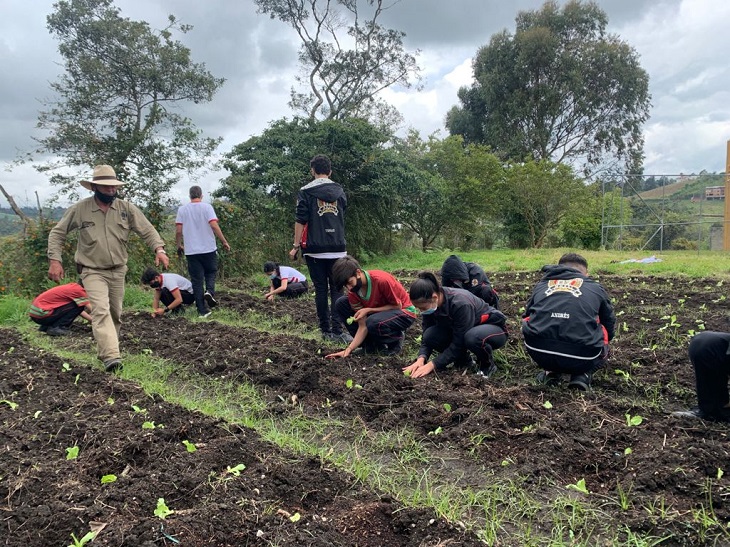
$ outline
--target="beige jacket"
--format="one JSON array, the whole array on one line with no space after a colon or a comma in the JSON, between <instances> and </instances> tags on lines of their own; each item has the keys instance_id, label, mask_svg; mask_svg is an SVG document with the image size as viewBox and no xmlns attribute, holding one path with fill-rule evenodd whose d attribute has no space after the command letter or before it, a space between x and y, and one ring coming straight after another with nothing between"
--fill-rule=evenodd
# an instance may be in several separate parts
<instances>
[{"instance_id":1,"label":"beige jacket","mask_svg":"<svg viewBox=\"0 0 730 547\"><path fill-rule=\"evenodd\" d=\"M138 207L124 200L115 199L106 213L101 210L92 195L69 208L61 219L50 232L48 242L48 259L62 261L62 248L69 232L78 230L78 243L74 261L79 265L97 269L109 269L125 265L128 259L127 246L130 231L137 233L153 251L160 247L164 247L165 243L153 226Z\"/></svg>"}]
</instances>

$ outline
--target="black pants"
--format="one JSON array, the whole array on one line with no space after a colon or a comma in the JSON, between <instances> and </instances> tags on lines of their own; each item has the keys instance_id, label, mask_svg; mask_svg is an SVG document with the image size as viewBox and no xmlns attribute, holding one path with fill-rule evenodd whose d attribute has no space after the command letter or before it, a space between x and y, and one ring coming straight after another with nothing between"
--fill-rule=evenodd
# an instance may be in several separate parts
<instances>
[{"instance_id":1,"label":"black pants","mask_svg":"<svg viewBox=\"0 0 730 547\"><path fill-rule=\"evenodd\" d=\"M173 312L179 312L183 311L185 305L189 305L194 303L195 299L194 294L188 291L180 290L180 293L182 298L183 304L173 310ZM160 301L163 305L168 306L174 301L174 297L169 289L163 287L161 290Z\"/></svg>"},{"instance_id":2,"label":"black pants","mask_svg":"<svg viewBox=\"0 0 730 547\"><path fill-rule=\"evenodd\" d=\"M203 296L206 290L213 296L215 293L215 282L218 269L218 263L217 250L209 253L190 255L186 255L188 266L188 270L193 288L193 294L197 309L200 314L204 314L210 311L206 302Z\"/></svg>"},{"instance_id":3,"label":"black pants","mask_svg":"<svg viewBox=\"0 0 730 547\"><path fill-rule=\"evenodd\" d=\"M288 298L295 298L300 296L308 292L308 283L305 279L305 281L288 283L286 289L282 292L277 295L282 296ZM283 281L279 278L271 280L274 289L278 289L281 285Z\"/></svg>"},{"instance_id":4,"label":"black pants","mask_svg":"<svg viewBox=\"0 0 730 547\"><path fill-rule=\"evenodd\" d=\"M51 314L43 318L37 318L31 317L32 321L39 325L49 328L68 328L73 322L84 310L84 306L79 306L72 302L71 302L53 310Z\"/></svg>"},{"instance_id":5,"label":"black pants","mask_svg":"<svg viewBox=\"0 0 730 547\"><path fill-rule=\"evenodd\" d=\"M730 333L724 333L708 331L697 334L692 338L689 348L689 357L694 367L699 408L708 415L715 415L720 413L722 408L728 405L729 400L728 385L728 380L730 373Z\"/></svg>"},{"instance_id":6,"label":"black pants","mask_svg":"<svg viewBox=\"0 0 730 547\"><path fill-rule=\"evenodd\" d=\"M574 375L594 372L604 366L609 354L609 347L607 343L602 349L596 347L596 352L600 354L596 357L591 359L582 359L572 358L562 355L558 355L537 351L530 348L526 348L528 353L538 366L547 371Z\"/></svg>"},{"instance_id":7,"label":"black pants","mask_svg":"<svg viewBox=\"0 0 730 547\"><path fill-rule=\"evenodd\" d=\"M325 259L312 257L307 255L305 257L311 279L313 283L315 292L315 302L320 328L323 333L331 332L335 334L341 334L341 321L336 318L335 311L335 304L337 300L341 295L341 291L336 290L332 274L332 266L337 259Z\"/></svg>"},{"instance_id":8,"label":"black pants","mask_svg":"<svg viewBox=\"0 0 730 547\"><path fill-rule=\"evenodd\" d=\"M404 333L416 320L401 310L389 310L368 315L366 319L366 325L368 333L364 343L373 348L377 348L400 341L404 337ZM354 336L357 331L358 326L356 322L347 325L346 319L354 315L354 311L350 304L347 296L342 296L335 302L335 314L338 320L343 321L349 333Z\"/></svg>"},{"instance_id":9,"label":"black pants","mask_svg":"<svg viewBox=\"0 0 730 547\"><path fill-rule=\"evenodd\" d=\"M488 366L492 361L492 351L504 346L508 337L506 331L500 326L489 324L484 324L469 328L464 337L464 350L462 355L456 357L455 366L462 366L467 360L467 350L472 352L481 366ZM423 331L422 344L437 351L442 352L452 343L453 333L451 328L435 325ZM431 357L426 355L427 360Z\"/></svg>"}]
</instances>

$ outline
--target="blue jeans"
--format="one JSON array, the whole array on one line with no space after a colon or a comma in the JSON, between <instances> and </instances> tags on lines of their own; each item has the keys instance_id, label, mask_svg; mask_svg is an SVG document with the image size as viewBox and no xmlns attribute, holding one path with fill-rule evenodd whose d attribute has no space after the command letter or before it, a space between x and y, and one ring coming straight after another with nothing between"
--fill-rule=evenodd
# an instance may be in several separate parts
<instances>
[{"instance_id":1,"label":"blue jeans","mask_svg":"<svg viewBox=\"0 0 730 547\"><path fill-rule=\"evenodd\" d=\"M186 255L188 266L188 270L191 280L196 306L199 314L205 314L210 311L206 302L203 296L206 289L211 295L215 295L215 281L218 269L218 263L217 250L209 253L190 255Z\"/></svg>"}]
</instances>

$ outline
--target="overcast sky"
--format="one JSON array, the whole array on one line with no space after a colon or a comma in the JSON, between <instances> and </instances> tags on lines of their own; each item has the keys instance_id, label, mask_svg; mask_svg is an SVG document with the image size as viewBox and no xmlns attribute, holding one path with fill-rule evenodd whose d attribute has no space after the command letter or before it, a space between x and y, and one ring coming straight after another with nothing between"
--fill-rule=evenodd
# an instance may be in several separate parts
<instances>
[{"instance_id":1,"label":"overcast sky","mask_svg":"<svg viewBox=\"0 0 730 547\"><path fill-rule=\"evenodd\" d=\"M726 0L599 0L599 4L609 17L609 30L638 50L641 64L650 76L651 116L645 127L645 174L696 173L700 171L721 172L725 170L726 143L730 136L730 65L726 60L730 45L730 3ZM163 28L170 13L194 29L179 39L191 49L193 60L204 63L215 76L226 78L226 82L211 103L186 111L208 136L225 138L218 152L223 154L247 138L261 133L271 121L293 114L286 105L296 69L298 41L288 26L257 13L251 0L115 0L123 17L148 21L153 28ZM385 13L382 23L406 32L406 47L419 50L425 85L423 90L390 89L382 96L400 110L407 124L425 135L439 130L446 137L444 115L457 101L457 89L472 82L471 61L479 47L488 43L492 34L503 29L513 30L517 11L541 7L540 0L402 0ZM50 96L49 83L58 77L61 65L56 43L46 29L46 16L53 11L53 0L0 0L0 167L0 182L22 204L35 204L35 190L44 201L56 191L28 165L9 170L18 153L31 150L41 100ZM207 195L217 187L219 173L199 181ZM173 192L181 200L186 200L190 180L183 180ZM7 206L4 197L0 196L0 205Z\"/></svg>"}]
</instances>

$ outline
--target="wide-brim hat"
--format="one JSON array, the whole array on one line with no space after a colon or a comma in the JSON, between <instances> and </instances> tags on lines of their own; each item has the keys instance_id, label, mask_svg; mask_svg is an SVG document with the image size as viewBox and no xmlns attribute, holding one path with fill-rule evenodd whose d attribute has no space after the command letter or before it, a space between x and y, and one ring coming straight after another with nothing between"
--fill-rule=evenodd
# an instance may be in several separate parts
<instances>
[{"instance_id":1,"label":"wide-brim hat","mask_svg":"<svg viewBox=\"0 0 730 547\"><path fill-rule=\"evenodd\" d=\"M94 184L99 185L120 186L125 184L125 183L117 179L114 169L108 165L98 165L94 167L93 172L92 180L88 181L84 180L79 183L88 190L92 190L91 185Z\"/></svg>"}]
</instances>

